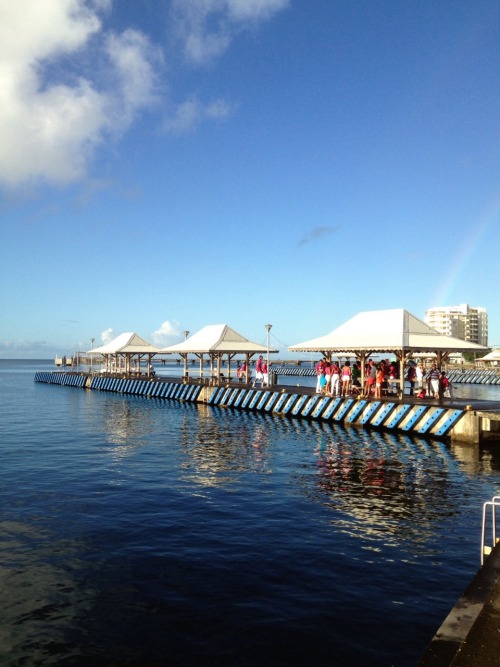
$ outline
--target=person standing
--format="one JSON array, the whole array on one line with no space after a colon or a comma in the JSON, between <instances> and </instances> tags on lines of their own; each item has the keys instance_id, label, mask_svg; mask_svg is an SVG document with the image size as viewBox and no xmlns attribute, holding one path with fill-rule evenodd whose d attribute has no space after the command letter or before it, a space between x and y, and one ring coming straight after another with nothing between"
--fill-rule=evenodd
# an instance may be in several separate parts
<instances>
[{"instance_id":1,"label":"person standing","mask_svg":"<svg viewBox=\"0 0 500 667\"><path fill-rule=\"evenodd\" d=\"M360 387L360 382L361 372L360 365L359 361L355 361L353 365L351 372L352 382L353 386Z\"/></svg>"},{"instance_id":2,"label":"person standing","mask_svg":"<svg viewBox=\"0 0 500 667\"><path fill-rule=\"evenodd\" d=\"M327 360L325 363L325 384L323 389L323 393L328 394L329 392L331 381L331 374L332 364L331 360Z\"/></svg>"},{"instance_id":3,"label":"person standing","mask_svg":"<svg viewBox=\"0 0 500 667\"><path fill-rule=\"evenodd\" d=\"M350 362L347 360L341 370L341 382L342 380L341 395L342 397L346 397L350 394L351 373Z\"/></svg>"},{"instance_id":4,"label":"person standing","mask_svg":"<svg viewBox=\"0 0 500 667\"><path fill-rule=\"evenodd\" d=\"M372 389L375 389L377 369L373 360L369 360L367 376L365 382L365 388L363 396L366 398L371 398Z\"/></svg>"},{"instance_id":5,"label":"person standing","mask_svg":"<svg viewBox=\"0 0 500 667\"><path fill-rule=\"evenodd\" d=\"M416 377L417 389L422 389L423 387L423 383L424 373L423 364L419 363L416 368L415 370L416 374Z\"/></svg>"},{"instance_id":6,"label":"person standing","mask_svg":"<svg viewBox=\"0 0 500 667\"><path fill-rule=\"evenodd\" d=\"M439 398L439 385L440 371L435 363L431 367L428 377L430 387L430 391L434 398Z\"/></svg>"},{"instance_id":7,"label":"person standing","mask_svg":"<svg viewBox=\"0 0 500 667\"><path fill-rule=\"evenodd\" d=\"M255 368L255 378L252 386L255 387L257 382L260 382L262 388L263 380L262 364L263 362L263 355L260 355L256 363Z\"/></svg>"},{"instance_id":8,"label":"person standing","mask_svg":"<svg viewBox=\"0 0 500 667\"><path fill-rule=\"evenodd\" d=\"M262 387L266 386L267 388L269 385L268 368L267 361L263 360L261 364L262 380Z\"/></svg>"},{"instance_id":9,"label":"person standing","mask_svg":"<svg viewBox=\"0 0 500 667\"><path fill-rule=\"evenodd\" d=\"M385 380L384 366L380 364L376 372L375 396L376 399L382 399L382 386Z\"/></svg>"},{"instance_id":10,"label":"person standing","mask_svg":"<svg viewBox=\"0 0 500 667\"><path fill-rule=\"evenodd\" d=\"M331 395L335 397L339 396L340 390L340 368L337 362L332 362L331 369Z\"/></svg>"},{"instance_id":11,"label":"person standing","mask_svg":"<svg viewBox=\"0 0 500 667\"><path fill-rule=\"evenodd\" d=\"M322 386L324 386L325 368L325 364L326 358L322 358L316 366L317 381L316 388L316 393L322 393Z\"/></svg>"},{"instance_id":12,"label":"person standing","mask_svg":"<svg viewBox=\"0 0 500 667\"><path fill-rule=\"evenodd\" d=\"M408 368L406 379L408 381L409 385L409 396L413 396L414 392L414 388L416 377L416 371L415 367L412 362Z\"/></svg>"}]
</instances>

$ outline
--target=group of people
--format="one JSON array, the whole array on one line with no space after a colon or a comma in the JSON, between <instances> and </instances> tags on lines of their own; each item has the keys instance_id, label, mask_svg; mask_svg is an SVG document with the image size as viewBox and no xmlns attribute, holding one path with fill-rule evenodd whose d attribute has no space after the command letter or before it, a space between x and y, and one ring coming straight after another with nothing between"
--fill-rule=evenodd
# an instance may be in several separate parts
<instances>
[{"instance_id":1,"label":"group of people","mask_svg":"<svg viewBox=\"0 0 500 667\"><path fill-rule=\"evenodd\" d=\"M360 388L361 367L358 361L352 365L347 359L342 366L337 362L333 361L328 361L325 357L320 360L316 366L317 379L316 392L331 396L339 396L344 397L349 395L354 387Z\"/></svg>"},{"instance_id":2,"label":"group of people","mask_svg":"<svg viewBox=\"0 0 500 667\"><path fill-rule=\"evenodd\" d=\"M352 364L347 359L342 366L333 360L329 361L324 357L316 364L317 383L315 392L331 396L345 397L353 394L366 398L381 399L383 390L389 395L398 393L400 375L398 362L386 359L376 363L372 360L368 361L365 371L364 388L360 384L361 370L361 363L357 361ZM422 363L416 364L410 363L405 378L410 387L409 392L412 396L417 388L417 398L424 398L430 396L440 399L447 395L453 397L452 386L444 371L439 370L434 363L430 370L426 371Z\"/></svg>"},{"instance_id":3,"label":"group of people","mask_svg":"<svg viewBox=\"0 0 500 667\"><path fill-rule=\"evenodd\" d=\"M442 399L445 395L453 399L453 387L451 382L447 377L445 371L438 368L436 364L432 364L431 368L427 373L422 363L409 365L406 378L410 386L410 395L413 395L416 387L417 391L417 398L424 398L431 396L435 398Z\"/></svg>"},{"instance_id":4,"label":"group of people","mask_svg":"<svg viewBox=\"0 0 500 667\"><path fill-rule=\"evenodd\" d=\"M255 365L255 377L252 385L254 388L259 381L262 389L265 386L269 386L268 366L266 361L262 355L260 355Z\"/></svg>"}]
</instances>

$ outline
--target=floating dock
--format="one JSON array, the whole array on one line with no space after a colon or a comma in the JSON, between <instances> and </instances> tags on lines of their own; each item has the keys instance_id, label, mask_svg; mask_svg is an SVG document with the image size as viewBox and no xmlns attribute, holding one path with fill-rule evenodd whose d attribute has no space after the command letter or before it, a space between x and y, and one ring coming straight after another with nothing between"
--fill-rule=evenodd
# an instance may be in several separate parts
<instances>
[{"instance_id":1,"label":"floating dock","mask_svg":"<svg viewBox=\"0 0 500 667\"><path fill-rule=\"evenodd\" d=\"M500 438L500 402L447 399L439 401L432 399L419 400L412 396L398 398L368 399L351 397L341 398L316 394L314 388L308 387L277 386L261 389L237 383L226 383L213 386L195 379L187 381L180 378L137 378L100 376L71 372L40 372L35 373L36 382L159 399L195 402L237 410L259 411L281 417L309 419L362 427L370 427L440 438L447 438L476 444L487 438Z\"/></svg>"}]
</instances>

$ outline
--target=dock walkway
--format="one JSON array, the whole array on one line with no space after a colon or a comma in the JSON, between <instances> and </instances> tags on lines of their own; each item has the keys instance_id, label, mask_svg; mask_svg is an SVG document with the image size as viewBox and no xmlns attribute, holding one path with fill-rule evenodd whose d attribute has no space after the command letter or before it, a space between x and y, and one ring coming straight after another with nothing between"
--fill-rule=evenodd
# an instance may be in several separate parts
<instances>
[{"instance_id":1,"label":"dock walkway","mask_svg":"<svg viewBox=\"0 0 500 667\"><path fill-rule=\"evenodd\" d=\"M37 372L34 381L110 392L165 399L205 403L216 406L242 410L260 411L282 417L292 417L342 423L348 425L379 428L435 437L447 437L475 444L488 437L500 438L500 402L457 399L419 399L414 396L389 396L379 399L351 396L343 398L317 394L313 387L287 385L258 388L238 382L219 382L215 385L197 379L136 377L104 375L94 375L72 372Z\"/></svg>"}]
</instances>

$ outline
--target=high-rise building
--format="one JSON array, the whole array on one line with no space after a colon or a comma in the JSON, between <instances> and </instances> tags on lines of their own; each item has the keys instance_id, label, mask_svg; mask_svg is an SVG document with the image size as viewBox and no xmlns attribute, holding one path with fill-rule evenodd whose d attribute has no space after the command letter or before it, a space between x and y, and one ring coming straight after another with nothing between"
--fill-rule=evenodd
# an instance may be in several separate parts
<instances>
[{"instance_id":1,"label":"high-rise building","mask_svg":"<svg viewBox=\"0 0 500 667\"><path fill-rule=\"evenodd\" d=\"M486 309L481 307L472 307L467 304L462 304L458 306L437 307L427 310L425 314L425 322L441 334L451 336L487 347L488 345L488 317Z\"/></svg>"}]
</instances>

